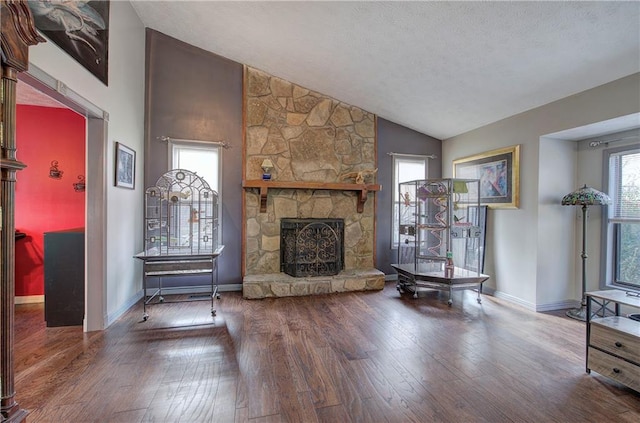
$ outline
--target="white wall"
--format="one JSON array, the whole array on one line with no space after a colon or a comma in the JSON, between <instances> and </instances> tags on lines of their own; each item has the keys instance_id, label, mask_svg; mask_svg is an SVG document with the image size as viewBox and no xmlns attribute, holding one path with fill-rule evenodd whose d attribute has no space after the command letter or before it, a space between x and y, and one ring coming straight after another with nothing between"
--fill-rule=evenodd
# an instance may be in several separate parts
<instances>
[{"instance_id":1,"label":"white wall","mask_svg":"<svg viewBox=\"0 0 640 423\"><path fill-rule=\"evenodd\" d=\"M577 188L578 174L572 182L573 187L565 193L568 183L557 189L557 208L551 205L554 196L550 180L543 178L544 187L539 187L541 169L545 172L562 165L572 166L570 155L564 150L559 158L550 154L555 148L544 142L541 150L540 138L545 135L639 112L640 72L618 80L502 120L444 141L443 146L443 176L452 175L451 163L454 159L502 147L521 144L520 190L520 208L516 210L491 210L489 217L487 259L485 270L492 277L487 283L487 288L530 309L541 310L551 308L554 304L578 298L563 298L568 289L576 295L579 289L571 287L572 282L552 282L544 280L551 274L565 278L573 272L566 266L575 267L575 260L569 263L563 263L558 260L547 262L549 257L567 256L567 242L552 244L541 226L540 219L552 214L557 221L548 229L560 230L568 212L559 204L563 195ZM567 238L575 237L575 231L568 227L566 233ZM594 262L599 261L599 252L592 257ZM595 188L600 187L600 179L596 180ZM566 171L561 169L561 176L567 177ZM538 253L542 250L546 252L542 255Z\"/></svg>"},{"instance_id":2,"label":"white wall","mask_svg":"<svg viewBox=\"0 0 640 423\"><path fill-rule=\"evenodd\" d=\"M577 142L542 137L540 141L539 154L538 191L538 233L536 306L538 310L545 309L566 308L572 305L567 303L568 299L581 297L581 280L576 280L576 268L572 265L579 253L576 237L577 206L561 206L562 197L578 188L575 183L577 172Z\"/></svg>"},{"instance_id":3,"label":"white wall","mask_svg":"<svg viewBox=\"0 0 640 423\"><path fill-rule=\"evenodd\" d=\"M106 154L107 214L107 226L105 326L129 307L141 290L141 266L131 257L142 249L143 194L144 84L145 30L129 2L112 1L110 9L109 48L109 86L105 85L59 48L51 42L39 44L30 49L30 62L109 114ZM135 190L113 187L114 169L114 145L116 141L123 143L136 151L136 175ZM87 181L91 176L91 169L87 169Z\"/></svg>"}]
</instances>

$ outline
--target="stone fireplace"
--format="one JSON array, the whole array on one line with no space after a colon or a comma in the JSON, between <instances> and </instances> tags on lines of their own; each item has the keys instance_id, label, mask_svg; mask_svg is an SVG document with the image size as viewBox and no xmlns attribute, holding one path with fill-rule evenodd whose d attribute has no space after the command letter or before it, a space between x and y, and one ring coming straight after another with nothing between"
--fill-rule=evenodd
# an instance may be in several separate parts
<instances>
[{"instance_id":1,"label":"stone fireplace","mask_svg":"<svg viewBox=\"0 0 640 423\"><path fill-rule=\"evenodd\" d=\"M374 268L375 218L375 193L366 189L353 191L354 181L346 179L347 175L368 170L372 175L368 183L375 184L376 159L375 116L363 110L249 67L245 67L245 78L244 203L244 265L243 294L245 298L258 298L303 295L348 291L382 289L384 285L384 274ZM342 243L343 269L334 275L300 275L295 277L283 272L280 250L281 226L286 219L338 219L342 221L344 234ZM262 183L261 163L268 158L274 165L271 182Z\"/></svg>"}]
</instances>

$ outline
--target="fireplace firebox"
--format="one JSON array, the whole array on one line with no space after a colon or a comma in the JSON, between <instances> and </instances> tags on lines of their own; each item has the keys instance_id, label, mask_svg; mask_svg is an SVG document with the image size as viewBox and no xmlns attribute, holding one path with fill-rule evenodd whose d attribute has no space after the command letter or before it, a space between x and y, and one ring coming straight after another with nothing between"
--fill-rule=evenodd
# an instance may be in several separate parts
<instances>
[{"instance_id":1,"label":"fireplace firebox","mask_svg":"<svg viewBox=\"0 0 640 423\"><path fill-rule=\"evenodd\" d=\"M281 220L280 228L281 232L280 254L281 260L281 271L293 277L320 276L338 275L344 268L344 219L302 219L286 218Z\"/></svg>"}]
</instances>

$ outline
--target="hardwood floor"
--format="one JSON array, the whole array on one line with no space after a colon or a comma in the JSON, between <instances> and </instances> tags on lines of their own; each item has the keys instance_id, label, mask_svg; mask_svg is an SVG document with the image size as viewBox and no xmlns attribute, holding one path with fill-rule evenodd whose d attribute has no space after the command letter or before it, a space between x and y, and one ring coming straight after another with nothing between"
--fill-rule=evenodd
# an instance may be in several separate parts
<instances>
[{"instance_id":1,"label":"hardwood floor","mask_svg":"<svg viewBox=\"0 0 640 423\"><path fill-rule=\"evenodd\" d=\"M424 290L418 299L399 295L391 282L383 291L247 301L238 293L222 293L216 318L211 318L209 301L155 305L149 309L150 319L142 322L142 305L136 305L106 331L83 334L80 327L45 328L42 305L16 305L16 388L19 405L30 411L28 422L401 422L640 422L640 394L596 374L585 374L585 324L558 313L534 313L487 295L479 306L472 291L456 292L452 308L446 305L446 294Z\"/></svg>"}]
</instances>

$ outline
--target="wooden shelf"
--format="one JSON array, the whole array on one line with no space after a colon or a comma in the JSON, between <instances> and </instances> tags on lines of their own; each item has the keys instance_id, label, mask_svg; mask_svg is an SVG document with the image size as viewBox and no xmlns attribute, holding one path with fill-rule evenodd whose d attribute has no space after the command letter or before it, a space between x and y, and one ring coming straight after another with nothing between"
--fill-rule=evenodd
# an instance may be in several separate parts
<instances>
[{"instance_id":1,"label":"wooden shelf","mask_svg":"<svg viewBox=\"0 0 640 423\"><path fill-rule=\"evenodd\" d=\"M368 192L382 191L382 186L378 184L366 184L315 182L289 181L274 181L252 180L244 180L242 185L244 189L256 188L260 189L260 199L261 203L260 208L260 212L266 212L268 189L294 189L317 190L354 191L358 192L357 201L357 212L362 214L364 205L367 199Z\"/></svg>"}]
</instances>

